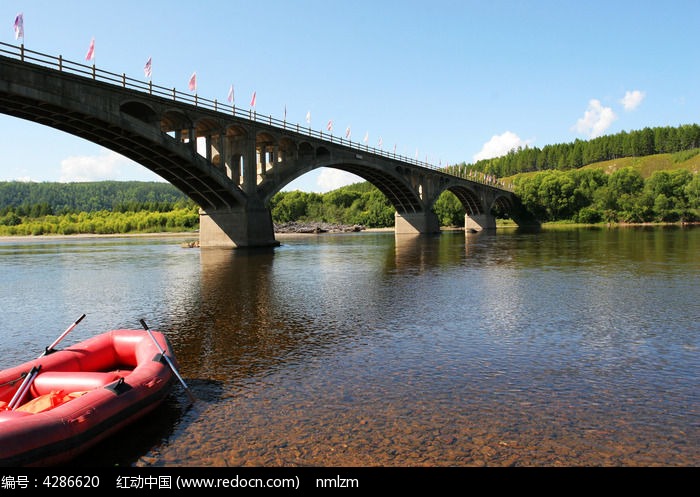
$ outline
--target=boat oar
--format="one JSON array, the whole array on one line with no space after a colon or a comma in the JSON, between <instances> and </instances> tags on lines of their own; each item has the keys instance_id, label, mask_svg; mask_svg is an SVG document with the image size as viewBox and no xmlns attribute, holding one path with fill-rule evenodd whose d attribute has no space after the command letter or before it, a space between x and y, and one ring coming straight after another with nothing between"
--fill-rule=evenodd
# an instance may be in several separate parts
<instances>
[{"instance_id":1,"label":"boat oar","mask_svg":"<svg viewBox=\"0 0 700 497\"><path fill-rule=\"evenodd\" d=\"M8 405L9 409L13 410L21 404L36 376L37 376L41 367L40 364L34 366L27 375ZM40 358L53 352L56 345L71 331L79 324L86 315L84 313L70 326L49 346L45 350L39 357Z\"/></svg>"},{"instance_id":2,"label":"boat oar","mask_svg":"<svg viewBox=\"0 0 700 497\"><path fill-rule=\"evenodd\" d=\"M39 357L47 355L53 352L56 345L82 321L82 319L87 316L83 313L79 318L62 333L51 345L47 347L43 353Z\"/></svg>"},{"instance_id":3,"label":"boat oar","mask_svg":"<svg viewBox=\"0 0 700 497\"><path fill-rule=\"evenodd\" d=\"M159 343L145 322L144 319L140 319L140 322L145 331L146 331L155 344L162 356L166 361L168 365L172 371L176 376L184 388L187 393L190 400L193 404L196 400L196 397L192 393L182 377L177 370L177 369Z\"/></svg>"},{"instance_id":4,"label":"boat oar","mask_svg":"<svg viewBox=\"0 0 700 497\"><path fill-rule=\"evenodd\" d=\"M9 403L7 407L11 410L15 410L22 402L31 385L31 384L41 368L41 365L35 365L30 371L24 379L22 383L17 391Z\"/></svg>"}]
</instances>

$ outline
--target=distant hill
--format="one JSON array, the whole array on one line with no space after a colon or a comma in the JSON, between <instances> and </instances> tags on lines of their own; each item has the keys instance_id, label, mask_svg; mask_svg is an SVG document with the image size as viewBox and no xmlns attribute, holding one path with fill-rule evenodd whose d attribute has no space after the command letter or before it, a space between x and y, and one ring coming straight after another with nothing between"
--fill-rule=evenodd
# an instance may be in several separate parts
<instances>
[{"instance_id":1,"label":"distant hill","mask_svg":"<svg viewBox=\"0 0 700 497\"><path fill-rule=\"evenodd\" d=\"M171 184L165 182L115 181L102 181L100 182L81 182L69 183L47 182L0 182L0 209L15 208L27 208L39 205L44 206L50 213L77 212L140 210L157 210L191 202L188 197Z\"/></svg>"}]
</instances>

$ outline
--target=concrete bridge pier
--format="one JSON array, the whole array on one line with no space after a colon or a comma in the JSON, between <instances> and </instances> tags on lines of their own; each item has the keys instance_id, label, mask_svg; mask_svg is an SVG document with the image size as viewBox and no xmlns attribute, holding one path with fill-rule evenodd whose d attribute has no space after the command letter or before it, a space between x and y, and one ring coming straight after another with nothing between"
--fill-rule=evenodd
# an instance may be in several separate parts
<instances>
[{"instance_id":1,"label":"concrete bridge pier","mask_svg":"<svg viewBox=\"0 0 700 497\"><path fill-rule=\"evenodd\" d=\"M423 233L428 234L440 232L440 224L437 215L432 211L426 211L428 212L408 213L400 214L396 211L395 216L395 234L412 234Z\"/></svg>"},{"instance_id":2,"label":"concrete bridge pier","mask_svg":"<svg viewBox=\"0 0 700 497\"><path fill-rule=\"evenodd\" d=\"M200 209L200 228L199 239L200 247L214 247L233 248L278 246L279 242L275 240L273 224L270 209L263 207L236 207L237 208Z\"/></svg>"},{"instance_id":3,"label":"concrete bridge pier","mask_svg":"<svg viewBox=\"0 0 700 497\"><path fill-rule=\"evenodd\" d=\"M492 230L496 230L496 217L490 214L474 214L470 215L465 215L465 230L467 231L474 230L472 231Z\"/></svg>"}]
</instances>

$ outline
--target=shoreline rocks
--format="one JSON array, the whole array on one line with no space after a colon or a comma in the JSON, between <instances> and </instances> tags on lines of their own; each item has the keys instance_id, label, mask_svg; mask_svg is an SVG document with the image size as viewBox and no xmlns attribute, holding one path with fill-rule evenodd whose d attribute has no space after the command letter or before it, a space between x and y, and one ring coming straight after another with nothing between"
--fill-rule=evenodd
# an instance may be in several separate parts
<instances>
[{"instance_id":1,"label":"shoreline rocks","mask_svg":"<svg viewBox=\"0 0 700 497\"><path fill-rule=\"evenodd\" d=\"M326 233L359 232L366 229L363 225L347 225L318 222L310 222L306 223L302 222L285 222L287 223L274 224L274 233L281 233L312 234Z\"/></svg>"}]
</instances>

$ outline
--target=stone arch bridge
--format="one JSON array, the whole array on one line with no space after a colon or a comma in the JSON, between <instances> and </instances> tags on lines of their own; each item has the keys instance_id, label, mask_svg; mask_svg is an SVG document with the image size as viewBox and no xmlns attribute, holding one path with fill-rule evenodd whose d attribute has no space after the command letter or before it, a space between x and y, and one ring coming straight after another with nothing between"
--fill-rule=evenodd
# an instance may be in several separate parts
<instances>
[{"instance_id":1,"label":"stone arch bridge","mask_svg":"<svg viewBox=\"0 0 700 497\"><path fill-rule=\"evenodd\" d=\"M395 207L395 233L438 233L441 227L431 207L446 189L455 194L466 210L465 225L468 230L495 229L495 211L507 214L521 226L536 224L513 193L497 186L461 178L439 170L427 164L296 125L187 94L100 70L96 68L28 50L24 47L0 43L0 112L55 128L101 145L135 161L162 177L195 201L200 207L200 246L255 247L276 245L269 204L272 197L291 181L319 167L337 168L354 174L375 185Z\"/></svg>"}]
</instances>

